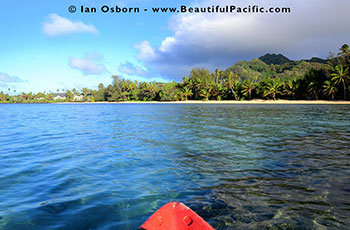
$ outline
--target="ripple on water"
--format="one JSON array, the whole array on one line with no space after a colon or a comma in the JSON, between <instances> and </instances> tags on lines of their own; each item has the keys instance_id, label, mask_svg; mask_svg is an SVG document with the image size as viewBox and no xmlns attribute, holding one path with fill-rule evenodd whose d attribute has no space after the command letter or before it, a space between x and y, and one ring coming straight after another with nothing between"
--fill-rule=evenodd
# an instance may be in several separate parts
<instances>
[{"instance_id":1,"label":"ripple on water","mask_svg":"<svg viewBox=\"0 0 350 230\"><path fill-rule=\"evenodd\" d=\"M85 104L35 105L0 105L1 116L0 123L0 229L135 229L162 205L169 201L178 200L188 205L217 229L343 229L350 225L350 204L348 200L350 193L350 151L350 106L314 105L185 105L105 104L91 105Z\"/></svg>"}]
</instances>

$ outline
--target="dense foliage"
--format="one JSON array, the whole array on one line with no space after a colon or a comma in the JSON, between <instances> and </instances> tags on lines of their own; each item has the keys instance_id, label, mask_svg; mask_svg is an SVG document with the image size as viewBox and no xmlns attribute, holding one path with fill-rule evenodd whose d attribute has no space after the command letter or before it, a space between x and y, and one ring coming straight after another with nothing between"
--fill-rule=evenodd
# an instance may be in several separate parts
<instances>
[{"instance_id":1,"label":"dense foliage","mask_svg":"<svg viewBox=\"0 0 350 230\"><path fill-rule=\"evenodd\" d=\"M350 53L348 45L344 43L336 57L329 57L327 61L317 58L300 61L292 61L282 55L273 55L269 54L250 61L240 61L225 70L217 70L212 73L204 68L193 68L188 78L185 76L181 82L162 83L158 82L140 82L122 79L114 75L112 84L105 86L99 83L98 90L83 88L80 92L76 90L65 90L65 97L55 97L55 93L24 93L14 96L10 95L11 88L6 92L0 92L0 102L15 103L57 102L88 101L106 101L110 102L127 101L172 101L195 100L240 100L263 99L292 99L317 100L321 99L330 100L347 100L350 89ZM17 94L14 89L13 94Z\"/></svg>"}]
</instances>

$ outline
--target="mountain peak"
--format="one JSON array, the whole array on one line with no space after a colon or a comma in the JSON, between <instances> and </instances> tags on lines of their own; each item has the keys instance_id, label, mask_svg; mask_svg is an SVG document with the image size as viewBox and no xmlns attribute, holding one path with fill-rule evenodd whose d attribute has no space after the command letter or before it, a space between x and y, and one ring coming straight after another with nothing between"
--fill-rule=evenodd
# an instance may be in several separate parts
<instances>
[{"instance_id":1,"label":"mountain peak","mask_svg":"<svg viewBox=\"0 0 350 230\"><path fill-rule=\"evenodd\" d=\"M282 64L291 62L292 61L283 55L281 54L272 54L268 53L263 56L262 56L258 58L264 62L269 65L272 64Z\"/></svg>"}]
</instances>

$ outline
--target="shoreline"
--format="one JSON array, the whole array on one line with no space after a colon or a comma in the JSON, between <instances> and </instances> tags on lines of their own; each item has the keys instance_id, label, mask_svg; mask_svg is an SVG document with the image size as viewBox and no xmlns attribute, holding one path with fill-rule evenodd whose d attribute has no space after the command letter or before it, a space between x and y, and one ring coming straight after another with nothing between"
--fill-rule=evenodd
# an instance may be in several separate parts
<instances>
[{"instance_id":1,"label":"shoreline","mask_svg":"<svg viewBox=\"0 0 350 230\"><path fill-rule=\"evenodd\" d=\"M350 105L350 101L337 101L315 100L275 100L277 101L271 100L264 100L258 99L256 100L236 101L232 100L222 101L201 101L197 100L179 101L132 101L110 102L61 102L51 103L54 104L139 104L194 104L286 104L284 105L294 104L298 105L299 104L306 104L304 105L313 104L318 104L320 105L325 104L329 105L330 104L337 104L341 105L342 104L346 104Z\"/></svg>"},{"instance_id":2,"label":"shoreline","mask_svg":"<svg viewBox=\"0 0 350 230\"><path fill-rule=\"evenodd\" d=\"M130 101L110 102L106 101L100 102L54 102L42 103L38 102L32 103L6 103L0 102L0 104L238 104L236 105L243 104L252 104L261 105L265 104L272 105L316 105L314 104L321 105L350 105L350 101L338 101L316 100L279 100L273 101L275 100L269 100L256 99L252 100L247 100L239 101L231 100L213 101L215 100L207 101L198 100L178 101Z\"/></svg>"}]
</instances>

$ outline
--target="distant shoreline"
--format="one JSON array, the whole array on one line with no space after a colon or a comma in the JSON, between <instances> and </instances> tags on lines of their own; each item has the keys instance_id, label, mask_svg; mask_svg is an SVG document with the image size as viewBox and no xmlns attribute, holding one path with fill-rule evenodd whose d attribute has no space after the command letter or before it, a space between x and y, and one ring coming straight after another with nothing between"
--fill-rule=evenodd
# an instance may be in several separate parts
<instances>
[{"instance_id":1,"label":"distant shoreline","mask_svg":"<svg viewBox=\"0 0 350 230\"><path fill-rule=\"evenodd\" d=\"M135 104L139 103L144 104L321 104L319 105L326 104L349 104L350 106L350 101L337 101L315 100L275 100L277 101L271 100L262 100L256 99L258 100L251 100L237 101L233 100L211 101L192 100L184 101L132 101L110 102L57 102L53 104L78 104L76 103L85 104Z\"/></svg>"},{"instance_id":2,"label":"distant shoreline","mask_svg":"<svg viewBox=\"0 0 350 230\"><path fill-rule=\"evenodd\" d=\"M207 101L199 100L175 101L130 101L110 102L106 101L96 102L60 102L38 103L40 102L32 103L6 103L0 102L0 104L257 104L261 105L266 104L274 105L272 104L287 105L303 105L301 104L310 105L316 104L323 105L321 104L330 105L335 104L344 105L350 105L350 101L338 101L316 100L279 100L273 101L275 100L268 100L256 99L254 100L244 100L240 101L230 100L223 100L219 101L211 100Z\"/></svg>"}]
</instances>

